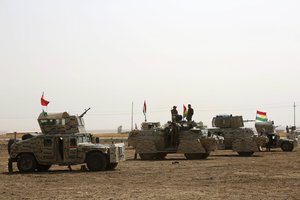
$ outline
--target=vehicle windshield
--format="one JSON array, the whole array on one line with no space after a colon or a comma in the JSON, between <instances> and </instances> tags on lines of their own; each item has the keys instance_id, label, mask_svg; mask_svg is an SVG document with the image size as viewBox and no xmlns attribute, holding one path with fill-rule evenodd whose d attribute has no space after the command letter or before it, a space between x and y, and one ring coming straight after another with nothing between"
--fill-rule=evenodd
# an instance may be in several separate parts
<instances>
[{"instance_id":1,"label":"vehicle windshield","mask_svg":"<svg viewBox=\"0 0 300 200\"><path fill-rule=\"evenodd\" d=\"M79 143L87 143L91 142L91 140L90 136L85 135L81 135L77 137L78 144Z\"/></svg>"}]
</instances>

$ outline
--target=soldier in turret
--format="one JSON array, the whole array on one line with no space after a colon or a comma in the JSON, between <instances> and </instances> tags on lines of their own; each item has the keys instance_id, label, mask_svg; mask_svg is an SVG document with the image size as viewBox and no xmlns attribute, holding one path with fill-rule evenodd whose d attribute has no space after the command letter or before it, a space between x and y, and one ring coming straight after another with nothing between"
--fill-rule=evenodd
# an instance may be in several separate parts
<instances>
[{"instance_id":1,"label":"soldier in turret","mask_svg":"<svg viewBox=\"0 0 300 200\"><path fill-rule=\"evenodd\" d=\"M187 117L186 117L188 122L190 122L192 119L193 113L194 115L194 110L192 109L191 104L188 104L188 106Z\"/></svg>"},{"instance_id":2,"label":"soldier in turret","mask_svg":"<svg viewBox=\"0 0 300 200\"><path fill-rule=\"evenodd\" d=\"M172 111L171 109L172 122L175 122L176 120L176 118L178 114L178 112L176 108L178 107L174 106L173 107Z\"/></svg>"}]
</instances>

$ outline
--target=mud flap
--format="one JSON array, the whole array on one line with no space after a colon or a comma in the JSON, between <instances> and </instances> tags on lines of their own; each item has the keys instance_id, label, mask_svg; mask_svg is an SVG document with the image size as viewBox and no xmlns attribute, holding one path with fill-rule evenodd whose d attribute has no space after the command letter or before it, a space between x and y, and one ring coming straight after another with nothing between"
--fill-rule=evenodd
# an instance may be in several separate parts
<instances>
[{"instance_id":1,"label":"mud flap","mask_svg":"<svg viewBox=\"0 0 300 200\"><path fill-rule=\"evenodd\" d=\"M237 139L232 142L232 150L238 152L257 152L259 151L259 147L256 142L253 138L239 138L241 139Z\"/></svg>"},{"instance_id":2,"label":"mud flap","mask_svg":"<svg viewBox=\"0 0 300 200\"><path fill-rule=\"evenodd\" d=\"M200 139L187 140L181 139L178 148L177 153L204 153L208 152L206 150L201 143Z\"/></svg>"},{"instance_id":3,"label":"mud flap","mask_svg":"<svg viewBox=\"0 0 300 200\"><path fill-rule=\"evenodd\" d=\"M136 152L137 154L144 153L157 153L156 147L154 143L154 141L150 140L139 140L137 143L136 148Z\"/></svg>"},{"instance_id":4,"label":"mud flap","mask_svg":"<svg viewBox=\"0 0 300 200\"><path fill-rule=\"evenodd\" d=\"M13 163L11 159L8 159L8 171L9 173L13 173Z\"/></svg>"}]
</instances>

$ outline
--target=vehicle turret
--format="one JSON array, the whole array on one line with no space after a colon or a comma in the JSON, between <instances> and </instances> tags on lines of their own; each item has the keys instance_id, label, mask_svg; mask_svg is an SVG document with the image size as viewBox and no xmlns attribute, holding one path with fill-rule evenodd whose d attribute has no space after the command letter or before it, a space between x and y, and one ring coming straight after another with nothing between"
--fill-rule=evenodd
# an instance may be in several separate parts
<instances>
[{"instance_id":1,"label":"vehicle turret","mask_svg":"<svg viewBox=\"0 0 300 200\"><path fill-rule=\"evenodd\" d=\"M255 127L258 133L263 134L273 134L275 130L274 122L272 121L269 121L265 122L257 122L255 123Z\"/></svg>"},{"instance_id":2,"label":"vehicle turret","mask_svg":"<svg viewBox=\"0 0 300 200\"><path fill-rule=\"evenodd\" d=\"M70 115L66 112L56 113L49 113L43 112L39 115L38 120L40 127L43 134L66 134L79 133L84 133L86 132L84 124L84 121L82 117L74 115Z\"/></svg>"},{"instance_id":3,"label":"vehicle turret","mask_svg":"<svg viewBox=\"0 0 300 200\"><path fill-rule=\"evenodd\" d=\"M217 116L213 118L212 122L212 126L214 127L223 128L239 128L244 126L243 117L241 116L223 115L217 115Z\"/></svg>"}]
</instances>

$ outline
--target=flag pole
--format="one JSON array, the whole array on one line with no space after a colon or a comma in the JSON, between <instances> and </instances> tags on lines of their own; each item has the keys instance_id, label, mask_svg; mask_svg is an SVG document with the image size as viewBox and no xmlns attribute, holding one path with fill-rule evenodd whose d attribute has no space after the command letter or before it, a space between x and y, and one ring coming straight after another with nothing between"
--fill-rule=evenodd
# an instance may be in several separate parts
<instances>
[{"instance_id":1,"label":"flag pole","mask_svg":"<svg viewBox=\"0 0 300 200\"><path fill-rule=\"evenodd\" d=\"M296 128L296 106L295 101L293 106L294 108L294 125Z\"/></svg>"}]
</instances>

